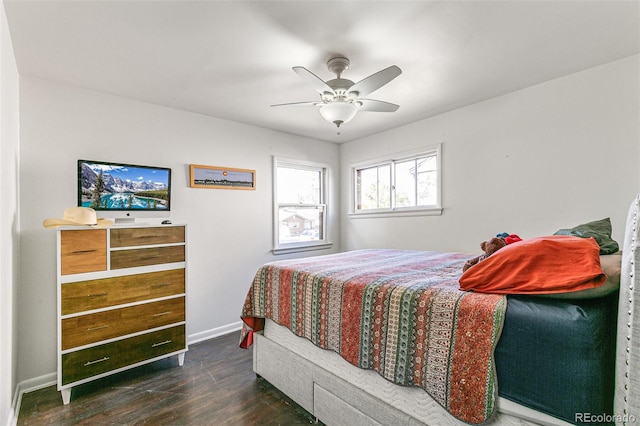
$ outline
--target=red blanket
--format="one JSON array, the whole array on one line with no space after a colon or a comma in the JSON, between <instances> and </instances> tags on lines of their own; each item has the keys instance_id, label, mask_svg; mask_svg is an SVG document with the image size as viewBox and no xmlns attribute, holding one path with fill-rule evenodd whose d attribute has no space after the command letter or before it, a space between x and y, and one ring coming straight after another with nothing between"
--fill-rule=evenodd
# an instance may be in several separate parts
<instances>
[{"instance_id":1,"label":"red blanket","mask_svg":"<svg viewBox=\"0 0 640 426\"><path fill-rule=\"evenodd\" d=\"M592 238L584 238L554 235L529 239L506 246L489 257L470 268L462 274L459 281L461 289L494 294L553 294L592 289L603 285L606 277L601 267L598 243Z\"/></svg>"},{"instance_id":2,"label":"red blanket","mask_svg":"<svg viewBox=\"0 0 640 426\"><path fill-rule=\"evenodd\" d=\"M505 296L470 293L458 290L458 280L467 254L388 250L360 250L345 253L269 263L260 268L248 293L241 316L246 325L241 346L250 347L252 332L262 328L264 318L269 318L312 342L319 347L337 352L346 360L357 367L374 370L387 379L403 386L419 386L456 417L468 423L481 423L489 420L495 409L497 387L493 352L499 338L506 308Z\"/></svg>"}]
</instances>

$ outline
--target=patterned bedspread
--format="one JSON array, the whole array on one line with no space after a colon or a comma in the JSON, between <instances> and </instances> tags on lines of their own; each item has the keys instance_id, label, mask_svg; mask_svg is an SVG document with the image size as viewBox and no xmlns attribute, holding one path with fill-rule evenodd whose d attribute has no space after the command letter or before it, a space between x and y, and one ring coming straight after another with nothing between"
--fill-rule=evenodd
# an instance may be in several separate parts
<instances>
[{"instance_id":1,"label":"patterned bedspread","mask_svg":"<svg viewBox=\"0 0 640 426\"><path fill-rule=\"evenodd\" d=\"M258 270L245 302L241 316L245 324L241 346L250 347L252 332L260 330L265 317L287 327L295 334L306 338L319 347L336 352L356 367L374 370L387 379L403 386L419 386L458 419L475 425L489 420L494 412L497 395L497 386L493 352L499 338L506 309L505 296L464 292L459 290L458 279L469 254L371 249L268 263Z\"/></svg>"}]
</instances>

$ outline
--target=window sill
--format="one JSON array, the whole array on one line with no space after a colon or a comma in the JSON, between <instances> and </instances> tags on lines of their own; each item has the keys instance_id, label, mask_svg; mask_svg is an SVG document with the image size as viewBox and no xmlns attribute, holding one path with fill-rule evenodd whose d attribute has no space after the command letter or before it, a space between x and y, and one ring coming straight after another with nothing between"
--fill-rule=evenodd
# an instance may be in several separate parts
<instances>
[{"instance_id":1,"label":"window sill","mask_svg":"<svg viewBox=\"0 0 640 426\"><path fill-rule=\"evenodd\" d=\"M397 217L422 216L437 216L442 215L443 208L430 208L426 209L386 210L380 210L365 212L352 212L348 214L349 218L355 219L374 218Z\"/></svg>"},{"instance_id":2,"label":"window sill","mask_svg":"<svg viewBox=\"0 0 640 426\"><path fill-rule=\"evenodd\" d=\"M301 252L329 249L334 245L330 242L322 242L320 243L295 246L287 247L280 247L272 249L272 253L275 255L287 254Z\"/></svg>"}]
</instances>

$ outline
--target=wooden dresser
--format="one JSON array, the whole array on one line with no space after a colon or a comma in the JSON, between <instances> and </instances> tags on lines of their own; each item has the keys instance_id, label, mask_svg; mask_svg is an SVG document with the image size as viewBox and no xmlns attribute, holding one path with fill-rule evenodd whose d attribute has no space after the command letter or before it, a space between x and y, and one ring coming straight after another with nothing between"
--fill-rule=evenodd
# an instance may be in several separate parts
<instances>
[{"instance_id":1,"label":"wooden dresser","mask_svg":"<svg viewBox=\"0 0 640 426\"><path fill-rule=\"evenodd\" d=\"M182 367L187 349L186 332L186 225L158 225L154 226L115 226L110 228L66 227L57 230L58 332L58 385L64 404L69 404L72 387L108 375L174 355L178 355L178 362Z\"/></svg>"}]
</instances>

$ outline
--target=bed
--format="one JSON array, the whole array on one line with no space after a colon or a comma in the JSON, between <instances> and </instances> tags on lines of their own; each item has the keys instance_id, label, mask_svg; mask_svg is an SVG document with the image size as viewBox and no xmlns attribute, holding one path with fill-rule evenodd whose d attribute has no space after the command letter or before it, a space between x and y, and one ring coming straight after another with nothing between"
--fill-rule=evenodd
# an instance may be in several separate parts
<instances>
[{"instance_id":1,"label":"bed","mask_svg":"<svg viewBox=\"0 0 640 426\"><path fill-rule=\"evenodd\" d=\"M254 348L254 370L327 425L453 425L468 424L515 425L538 424L632 424L640 420L640 331L636 281L638 196L630 206L621 253L616 254L621 273L617 283L598 266L600 276L590 276L579 290L567 287L538 294L513 294L505 292L460 291L462 266L469 254L382 250L365 250L270 263L259 268L240 315L245 323L240 346ZM500 266L497 253L477 265L492 264Z\"/></svg>"}]
</instances>

